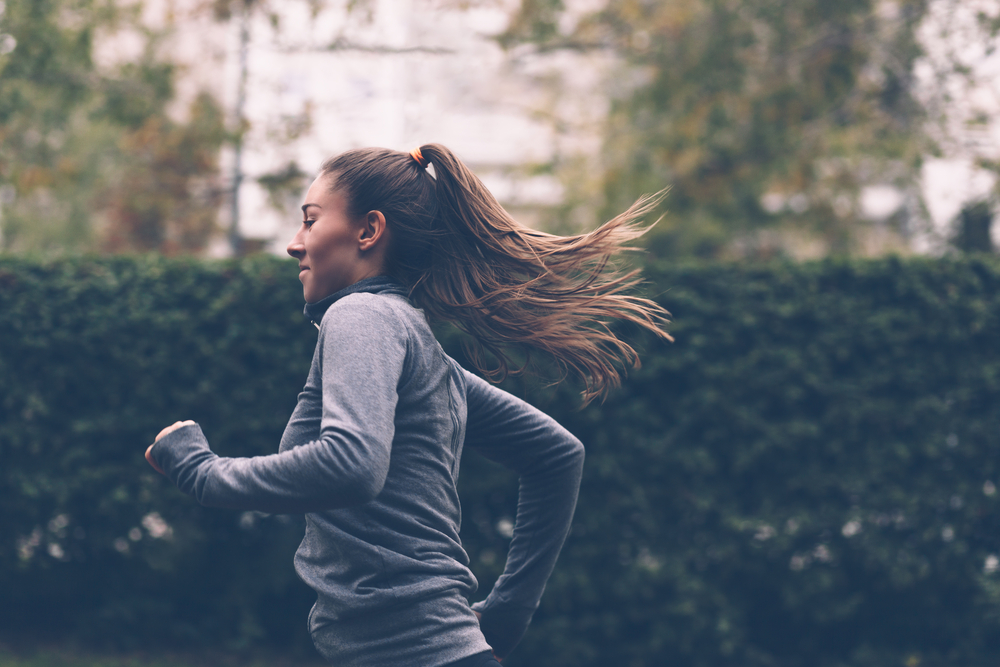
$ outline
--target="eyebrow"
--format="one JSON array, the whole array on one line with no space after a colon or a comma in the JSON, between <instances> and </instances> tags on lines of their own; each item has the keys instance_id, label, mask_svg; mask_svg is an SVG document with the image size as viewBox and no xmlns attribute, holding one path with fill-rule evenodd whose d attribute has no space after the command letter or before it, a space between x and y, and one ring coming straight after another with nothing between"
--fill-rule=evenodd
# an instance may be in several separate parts
<instances>
[{"instance_id":1,"label":"eyebrow","mask_svg":"<svg viewBox=\"0 0 1000 667\"><path fill-rule=\"evenodd\" d=\"M320 205L313 203L308 203L303 205L302 205L301 209L305 215L307 209L311 207L322 208Z\"/></svg>"}]
</instances>

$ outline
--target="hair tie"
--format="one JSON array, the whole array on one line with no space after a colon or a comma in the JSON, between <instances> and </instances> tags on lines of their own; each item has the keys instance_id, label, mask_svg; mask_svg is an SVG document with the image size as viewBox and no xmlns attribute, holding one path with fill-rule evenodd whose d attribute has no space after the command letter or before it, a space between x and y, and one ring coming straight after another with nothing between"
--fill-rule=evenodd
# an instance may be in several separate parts
<instances>
[{"instance_id":1,"label":"hair tie","mask_svg":"<svg viewBox=\"0 0 1000 667\"><path fill-rule=\"evenodd\" d=\"M410 151L410 155L417 163L422 168L427 169L428 163L424 157L423 157L419 147L417 147Z\"/></svg>"}]
</instances>

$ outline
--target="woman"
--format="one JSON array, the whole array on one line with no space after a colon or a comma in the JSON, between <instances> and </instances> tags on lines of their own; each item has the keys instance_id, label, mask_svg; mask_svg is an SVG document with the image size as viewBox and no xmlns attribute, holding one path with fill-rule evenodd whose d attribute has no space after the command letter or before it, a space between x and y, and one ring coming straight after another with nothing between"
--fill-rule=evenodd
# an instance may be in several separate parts
<instances>
[{"instance_id":1,"label":"woman","mask_svg":"<svg viewBox=\"0 0 1000 667\"><path fill-rule=\"evenodd\" d=\"M479 367L486 352L496 360L495 374L508 372L510 349L541 350L585 379L587 401L617 383L620 363L637 364L636 353L603 323L610 318L634 322L664 337L665 312L652 302L623 294L636 282L633 273L619 273L608 261L641 232L632 222L648 208L643 202L590 234L564 238L528 230L512 220L477 179L447 148L431 143L408 154L381 149L352 150L326 162L306 194L303 223L287 249L299 262L307 315L320 330L311 370L274 456L223 459L212 453L200 428L189 420L165 428L146 452L150 464L206 506L279 513L306 513L306 533L294 559L297 572L318 594L308 624L318 651L334 665L485 667L508 655L524 634L570 527L582 470L584 449L578 440L543 413L468 372L442 352L428 325L428 318L453 323L470 335ZM505 570L486 599L470 607L467 601L477 587L459 538L460 509L456 486L463 445L515 470L520 476L519 504Z\"/></svg>"}]
</instances>

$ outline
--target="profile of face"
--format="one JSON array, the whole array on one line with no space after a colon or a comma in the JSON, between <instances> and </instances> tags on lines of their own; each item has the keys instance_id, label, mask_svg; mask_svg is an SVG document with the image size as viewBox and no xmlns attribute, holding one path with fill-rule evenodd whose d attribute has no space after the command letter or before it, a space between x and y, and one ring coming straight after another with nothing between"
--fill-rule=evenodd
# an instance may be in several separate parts
<instances>
[{"instance_id":1,"label":"profile of face","mask_svg":"<svg viewBox=\"0 0 1000 667\"><path fill-rule=\"evenodd\" d=\"M387 232L384 217L380 211L371 211L360 219L351 218L347 209L347 199L341 191L334 188L334 175L320 175L311 185L302 206L303 222L287 248L288 254L298 260L305 302L314 303L362 279L380 274L383 270Z\"/></svg>"}]
</instances>

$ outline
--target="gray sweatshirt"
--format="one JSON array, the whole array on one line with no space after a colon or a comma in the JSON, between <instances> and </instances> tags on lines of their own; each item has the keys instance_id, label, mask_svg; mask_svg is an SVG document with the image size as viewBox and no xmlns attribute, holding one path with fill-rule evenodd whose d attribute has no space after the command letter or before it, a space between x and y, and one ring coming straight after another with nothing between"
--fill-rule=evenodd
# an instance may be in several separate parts
<instances>
[{"instance_id":1,"label":"gray sweatshirt","mask_svg":"<svg viewBox=\"0 0 1000 667\"><path fill-rule=\"evenodd\" d=\"M421 311L411 306L402 289L386 277L369 278L307 307L306 315L319 324L320 333L308 378L285 430L277 454L250 458L222 458L212 453L199 425L182 427L155 443L151 455L179 488L205 506L306 515L306 533L294 559L297 572L319 595L308 622L317 649L334 664L379 667L436 667L492 648L498 656L506 656L524 635L570 527L582 471L583 448L579 441L545 414L464 370L441 350ZM520 484L516 522L504 572L486 599L470 607L466 600L478 587L459 537L461 511L456 486L463 444L518 472ZM471 609L482 613L481 625Z\"/></svg>"}]
</instances>

